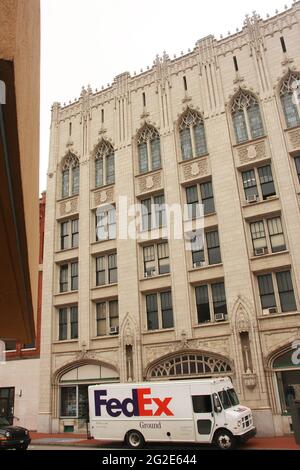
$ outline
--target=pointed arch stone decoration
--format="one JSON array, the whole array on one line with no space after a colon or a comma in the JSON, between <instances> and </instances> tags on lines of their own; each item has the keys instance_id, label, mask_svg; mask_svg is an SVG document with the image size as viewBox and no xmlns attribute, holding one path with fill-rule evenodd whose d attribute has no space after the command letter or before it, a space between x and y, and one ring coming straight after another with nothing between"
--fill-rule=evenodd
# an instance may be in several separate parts
<instances>
[{"instance_id":1,"label":"pointed arch stone decoration","mask_svg":"<svg viewBox=\"0 0 300 470\"><path fill-rule=\"evenodd\" d=\"M224 376L233 375L234 369L233 365L229 359L217 354L198 350L188 349L175 352L162 357L149 365L145 372L145 376L146 380L157 380L174 378L179 377L185 377L189 378L193 377L218 376Z\"/></svg>"},{"instance_id":2,"label":"pointed arch stone decoration","mask_svg":"<svg viewBox=\"0 0 300 470\"><path fill-rule=\"evenodd\" d=\"M160 139L160 136L158 131L155 126L146 121L145 121L141 128L138 130L137 135L137 144L145 143L156 139Z\"/></svg>"},{"instance_id":3,"label":"pointed arch stone decoration","mask_svg":"<svg viewBox=\"0 0 300 470\"><path fill-rule=\"evenodd\" d=\"M295 90L295 83L300 80L300 72L293 70L289 69L287 73L284 76L279 82L279 95L282 96L287 93L293 93Z\"/></svg>"},{"instance_id":4,"label":"pointed arch stone decoration","mask_svg":"<svg viewBox=\"0 0 300 470\"><path fill-rule=\"evenodd\" d=\"M192 127L200 123L203 124L204 120L202 114L198 111L189 106L187 106L185 110L183 112L179 117L178 122L178 126L179 130L183 130L183 129Z\"/></svg>"},{"instance_id":5,"label":"pointed arch stone decoration","mask_svg":"<svg viewBox=\"0 0 300 470\"><path fill-rule=\"evenodd\" d=\"M95 160L97 160L100 158L105 158L110 155L114 154L115 150L113 145L111 141L102 137L99 141L94 147L93 152L92 150L92 155Z\"/></svg>"},{"instance_id":6,"label":"pointed arch stone decoration","mask_svg":"<svg viewBox=\"0 0 300 470\"><path fill-rule=\"evenodd\" d=\"M123 382L128 382L137 381L141 379L138 375L139 373L140 344L139 335L139 329L138 325L133 317L130 313L127 313L120 326L119 336L120 366L120 374Z\"/></svg>"},{"instance_id":7,"label":"pointed arch stone decoration","mask_svg":"<svg viewBox=\"0 0 300 470\"><path fill-rule=\"evenodd\" d=\"M78 167L80 164L80 159L78 153L73 150L68 149L65 155L62 159L61 164L61 170L63 171L67 170L71 168L73 169Z\"/></svg>"},{"instance_id":8,"label":"pointed arch stone decoration","mask_svg":"<svg viewBox=\"0 0 300 470\"><path fill-rule=\"evenodd\" d=\"M251 91L245 88L239 87L239 88L236 93L235 93L231 99L230 103L230 107L231 113L235 113L234 112L243 110L244 108L248 109L249 108L253 105L259 105L259 100L255 94Z\"/></svg>"},{"instance_id":9,"label":"pointed arch stone decoration","mask_svg":"<svg viewBox=\"0 0 300 470\"><path fill-rule=\"evenodd\" d=\"M298 107L298 117L294 116L296 123L292 122L289 126L289 118L288 118L285 110L286 106L286 100L288 101L291 99L295 104L300 98L300 72L298 71L289 69L287 73L279 82L278 88L278 92L281 102L283 112L288 130L288 134L290 151L295 151L300 149L300 113ZM289 101L288 108L291 104ZM290 98L292 94L292 98Z\"/></svg>"}]
</instances>

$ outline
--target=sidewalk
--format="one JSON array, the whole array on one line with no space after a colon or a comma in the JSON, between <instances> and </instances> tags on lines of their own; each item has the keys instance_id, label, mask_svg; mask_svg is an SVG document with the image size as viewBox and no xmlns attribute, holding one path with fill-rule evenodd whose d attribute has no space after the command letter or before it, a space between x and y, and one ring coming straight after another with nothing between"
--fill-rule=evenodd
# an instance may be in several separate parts
<instances>
[{"instance_id":1,"label":"sidewalk","mask_svg":"<svg viewBox=\"0 0 300 470\"><path fill-rule=\"evenodd\" d=\"M32 440L31 445L55 445L62 446L97 447L101 449L102 446L107 447L110 443L92 439L87 439L86 434L46 434L31 432L30 435ZM258 438L252 439L242 446L242 449L257 450L296 450L300 451L300 447L296 444L293 436L284 436L282 437ZM112 446L116 446L115 442Z\"/></svg>"}]
</instances>

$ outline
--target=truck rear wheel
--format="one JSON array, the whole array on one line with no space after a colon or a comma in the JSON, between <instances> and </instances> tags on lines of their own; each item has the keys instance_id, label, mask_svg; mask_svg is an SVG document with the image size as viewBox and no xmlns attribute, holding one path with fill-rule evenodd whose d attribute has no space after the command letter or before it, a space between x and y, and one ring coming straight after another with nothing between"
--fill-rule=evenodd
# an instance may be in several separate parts
<instances>
[{"instance_id":1,"label":"truck rear wheel","mask_svg":"<svg viewBox=\"0 0 300 470\"><path fill-rule=\"evenodd\" d=\"M135 430L132 430L128 432L125 437L125 442L127 446L133 449L139 449L144 447L145 441L143 436L139 431Z\"/></svg>"},{"instance_id":2,"label":"truck rear wheel","mask_svg":"<svg viewBox=\"0 0 300 470\"><path fill-rule=\"evenodd\" d=\"M231 450L235 448L236 444L236 439L232 434L231 432L225 429L217 431L215 435L214 440L219 449L224 450Z\"/></svg>"}]
</instances>

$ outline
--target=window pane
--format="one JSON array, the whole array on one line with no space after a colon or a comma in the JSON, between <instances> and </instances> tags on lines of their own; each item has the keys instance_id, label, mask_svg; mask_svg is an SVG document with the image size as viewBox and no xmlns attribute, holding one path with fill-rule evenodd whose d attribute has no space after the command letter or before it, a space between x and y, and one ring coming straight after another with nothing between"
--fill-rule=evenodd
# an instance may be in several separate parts
<instances>
[{"instance_id":1,"label":"window pane","mask_svg":"<svg viewBox=\"0 0 300 470\"><path fill-rule=\"evenodd\" d=\"M224 313L226 316L227 312L227 307L226 300L224 283L219 283L217 284L212 284L212 292L214 308L214 312L215 314L220 313Z\"/></svg>"},{"instance_id":2,"label":"window pane","mask_svg":"<svg viewBox=\"0 0 300 470\"><path fill-rule=\"evenodd\" d=\"M109 282L110 284L115 283L117 283L117 254L115 253L116 254L109 255L108 259L109 277Z\"/></svg>"},{"instance_id":3,"label":"window pane","mask_svg":"<svg viewBox=\"0 0 300 470\"><path fill-rule=\"evenodd\" d=\"M151 200L150 198L141 201L142 224L142 230L150 230L151 228Z\"/></svg>"},{"instance_id":4,"label":"window pane","mask_svg":"<svg viewBox=\"0 0 300 470\"><path fill-rule=\"evenodd\" d=\"M65 223L61 223L61 250L69 249L68 248L68 230L69 222L63 222Z\"/></svg>"},{"instance_id":5,"label":"window pane","mask_svg":"<svg viewBox=\"0 0 300 470\"><path fill-rule=\"evenodd\" d=\"M186 188L186 195L188 207L188 215L189 219L193 219L198 217L199 215L199 209L198 202L199 204L198 198L198 194L197 185Z\"/></svg>"},{"instance_id":6,"label":"window pane","mask_svg":"<svg viewBox=\"0 0 300 470\"><path fill-rule=\"evenodd\" d=\"M298 176L299 180L300 183L300 157L296 157L295 159L295 163Z\"/></svg>"},{"instance_id":7,"label":"window pane","mask_svg":"<svg viewBox=\"0 0 300 470\"><path fill-rule=\"evenodd\" d=\"M265 249L267 248L267 242L265 234L264 223L263 221L256 221L258 222L251 223L250 226L252 241L254 250Z\"/></svg>"},{"instance_id":8,"label":"window pane","mask_svg":"<svg viewBox=\"0 0 300 470\"><path fill-rule=\"evenodd\" d=\"M139 144L138 148L139 158L139 169L140 173L143 173L148 172L149 168L148 167L148 156L147 145L144 141L144 143Z\"/></svg>"},{"instance_id":9,"label":"window pane","mask_svg":"<svg viewBox=\"0 0 300 470\"><path fill-rule=\"evenodd\" d=\"M77 262L75 263L71 263L71 290L78 290L78 264Z\"/></svg>"},{"instance_id":10,"label":"window pane","mask_svg":"<svg viewBox=\"0 0 300 470\"><path fill-rule=\"evenodd\" d=\"M113 184L115 181L115 171L114 154L110 154L106 159L106 184Z\"/></svg>"},{"instance_id":11,"label":"window pane","mask_svg":"<svg viewBox=\"0 0 300 470\"><path fill-rule=\"evenodd\" d=\"M78 194L79 192L79 166L72 168L72 195Z\"/></svg>"},{"instance_id":12,"label":"window pane","mask_svg":"<svg viewBox=\"0 0 300 470\"><path fill-rule=\"evenodd\" d=\"M277 282L280 299L282 312L288 312L297 310L297 309L291 276L290 270L285 272L276 273Z\"/></svg>"},{"instance_id":13,"label":"window pane","mask_svg":"<svg viewBox=\"0 0 300 470\"><path fill-rule=\"evenodd\" d=\"M68 316L66 308L63 308L59 309L59 339L60 341L67 340L67 316Z\"/></svg>"},{"instance_id":14,"label":"window pane","mask_svg":"<svg viewBox=\"0 0 300 470\"><path fill-rule=\"evenodd\" d=\"M196 287L195 291L196 297L197 312L198 318L198 323L200 324L204 323L208 323L211 321L210 314L209 299L208 294L208 288L207 284L202 286Z\"/></svg>"},{"instance_id":15,"label":"window pane","mask_svg":"<svg viewBox=\"0 0 300 470\"><path fill-rule=\"evenodd\" d=\"M169 250L168 243L162 243L157 245L158 254L159 274L165 274L170 272L169 255Z\"/></svg>"},{"instance_id":16,"label":"window pane","mask_svg":"<svg viewBox=\"0 0 300 470\"><path fill-rule=\"evenodd\" d=\"M152 166L152 170L155 170L161 168L161 164L160 145L160 139L156 139L151 141L151 150Z\"/></svg>"},{"instance_id":17,"label":"window pane","mask_svg":"<svg viewBox=\"0 0 300 470\"><path fill-rule=\"evenodd\" d=\"M269 219L268 222L268 227L272 249L273 253L282 251L286 250L285 240L284 238L282 226L280 217L275 217L277 218Z\"/></svg>"},{"instance_id":18,"label":"window pane","mask_svg":"<svg viewBox=\"0 0 300 470\"><path fill-rule=\"evenodd\" d=\"M78 247L79 237L79 220L77 219L73 220L72 219L71 225L72 223L72 248L74 248Z\"/></svg>"},{"instance_id":19,"label":"window pane","mask_svg":"<svg viewBox=\"0 0 300 470\"><path fill-rule=\"evenodd\" d=\"M155 330L159 328L158 317L157 295L158 294L152 294L150 295L146 295L146 299L147 319L147 324L148 330Z\"/></svg>"},{"instance_id":20,"label":"window pane","mask_svg":"<svg viewBox=\"0 0 300 470\"><path fill-rule=\"evenodd\" d=\"M118 327L119 325L119 320L118 305L118 301L116 300L109 302L109 311L110 323L110 327Z\"/></svg>"},{"instance_id":21,"label":"window pane","mask_svg":"<svg viewBox=\"0 0 300 470\"><path fill-rule=\"evenodd\" d=\"M273 275L270 274L266 275L258 276L258 278L259 288L261 301L262 309L268 309L274 307L276 307L276 303L273 284L272 276Z\"/></svg>"},{"instance_id":22,"label":"window pane","mask_svg":"<svg viewBox=\"0 0 300 470\"><path fill-rule=\"evenodd\" d=\"M64 266L60 266L60 292L67 292L68 290L68 265L62 265Z\"/></svg>"},{"instance_id":23,"label":"window pane","mask_svg":"<svg viewBox=\"0 0 300 470\"><path fill-rule=\"evenodd\" d=\"M68 197L69 195L69 170L64 170L62 173L62 198Z\"/></svg>"},{"instance_id":24,"label":"window pane","mask_svg":"<svg viewBox=\"0 0 300 470\"><path fill-rule=\"evenodd\" d=\"M96 286L100 286L105 284L106 283L105 272L105 257L100 257L96 258Z\"/></svg>"},{"instance_id":25,"label":"window pane","mask_svg":"<svg viewBox=\"0 0 300 470\"><path fill-rule=\"evenodd\" d=\"M97 331L97 336L103 336L107 334L106 321L106 304L107 303L104 302L96 304L96 313Z\"/></svg>"},{"instance_id":26,"label":"window pane","mask_svg":"<svg viewBox=\"0 0 300 470\"><path fill-rule=\"evenodd\" d=\"M115 239L116 239L116 211L114 207L107 212L108 226L108 237L110 240Z\"/></svg>"},{"instance_id":27,"label":"window pane","mask_svg":"<svg viewBox=\"0 0 300 470\"><path fill-rule=\"evenodd\" d=\"M300 125L300 119L299 112L298 108L294 102L294 97L292 93L286 93L281 99L284 112L286 120L287 127L290 128L295 127Z\"/></svg>"},{"instance_id":28,"label":"window pane","mask_svg":"<svg viewBox=\"0 0 300 470\"><path fill-rule=\"evenodd\" d=\"M269 164L268 166L262 167L258 169L258 170L263 198L264 200L268 197L276 195L275 185L274 184L272 172L271 167Z\"/></svg>"},{"instance_id":29,"label":"window pane","mask_svg":"<svg viewBox=\"0 0 300 470\"><path fill-rule=\"evenodd\" d=\"M245 196L246 199L253 196L259 197L257 186L254 170L248 170L250 171L243 172L242 175L243 184L244 188Z\"/></svg>"},{"instance_id":30,"label":"window pane","mask_svg":"<svg viewBox=\"0 0 300 470\"><path fill-rule=\"evenodd\" d=\"M182 158L183 160L187 160L193 158L192 144L191 139L190 128L186 128L180 131L181 148L182 154Z\"/></svg>"},{"instance_id":31,"label":"window pane","mask_svg":"<svg viewBox=\"0 0 300 470\"><path fill-rule=\"evenodd\" d=\"M162 327L165 328L171 328L174 326L173 322L173 318L172 299L171 292L164 292L160 294L161 299L162 319Z\"/></svg>"},{"instance_id":32,"label":"window pane","mask_svg":"<svg viewBox=\"0 0 300 470\"><path fill-rule=\"evenodd\" d=\"M71 331L71 339L77 339L78 337L78 307L76 306L72 306L70 312Z\"/></svg>"},{"instance_id":33,"label":"window pane","mask_svg":"<svg viewBox=\"0 0 300 470\"><path fill-rule=\"evenodd\" d=\"M96 187L98 187L103 186L104 182L103 180L104 176L103 167L103 158L97 158L99 159L95 160L95 183Z\"/></svg>"},{"instance_id":34,"label":"window pane","mask_svg":"<svg viewBox=\"0 0 300 470\"><path fill-rule=\"evenodd\" d=\"M196 152L196 156L201 156L207 154L207 148L205 135L205 131L204 124L200 123L193 128L194 132L195 142Z\"/></svg>"},{"instance_id":35,"label":"window pane","mask_svg":"<svg viewBox=\"0 0 300 470\"><path fill-rule=\"evenodd\" d=\"M247 110L248 112L249 123L250 125L252 137L253 139L258 138L264 135L264 131L263 124L261 116L260 108L258 104L254 104Z\"/></svg>"},{"instance_id":36,"label":"window pane","mask_svg":"<svg viewBox=\"0 0 300 470\"><path fill-rule=\"evenodd\" d=\"M155 214L155 227L158 228L163 227L167 224L166 223L165 204L164 195L154 196Z\"/></svg>"},{"instance_id":37,"label":"window pane","mask_svg":"<svg viewBox=\"0 0 300 470\"><path fill-rule=\"evenodd\" d=\"M245 117L244 112L245 111L241 110L236 112L233 115L233 121L236 137L237 143L241 143L247 141L248 139L248 135Z\"/></svg>"},{"instance_id":38,"label":"window pane","mask_svg":"<svg viewBox=\"0 0 300 470\"><path fill-rule=\"evenodd\" d=\"M61 387L61 400L60 415L63 417L76 417L77 415L77 408L76 387L74 386L72 387Z\"/></svg>"},{"instance_id":39,"label":"window pane","mask_svg":"<svg viewBox=\"0 0 300 470\"><path fill-rule=\"evenodd\" d=\"M218 231L212 231L214 232L209 232L206 234L207 246L209 262L210 265L217 264L221 263L221 256L219 238Z\"/></svg>"},{"instance_id":40,"label":"window pane","mask_svg":"<svg viewBox=\"0 0 300 470\"><path fill-rule=\"evenodd\" d=\"M202 203L204 206L204 215L210 214L215 212L214 198L213 193L213 189L211 181L206 183L204 183L200 184L200 188L201 194Z\"/></svg>"}]
</instances>

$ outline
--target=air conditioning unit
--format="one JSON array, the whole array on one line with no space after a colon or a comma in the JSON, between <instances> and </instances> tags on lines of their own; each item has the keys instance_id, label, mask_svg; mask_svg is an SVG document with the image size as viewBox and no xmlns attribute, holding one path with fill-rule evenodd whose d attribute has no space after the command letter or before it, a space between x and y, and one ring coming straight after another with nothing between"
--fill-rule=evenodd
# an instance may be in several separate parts
<instances>
[{"instance_id":1,"label":"air conditioning unit","mask_svg":"<svg viewBox=\"0 0 300 470\"><path fill-rule=\"evenodd\" d=\"M259 248L255 249L255 256L261 256L267 254L268 254L268 250L267 247L262 247L264 248Z\"/></svg>"},{"instance_id":2,"label":"air conditioning unit","mask_svg":"<svg viewBox=\"0 0 300 470\"><path fill-rule=\"evenodd\" d=\"M226 317L224 313L218 313L216 314L215 315L215 321L218 322L225 321Z\"/></svg>"},{"instance_id":3,"label":"air conditioning unit","mask_svg":"<svg viewBox=\"0 0 300 470\"><path fill-rule=\"evenodd\" d=\"M271 195L273 196L269 196L265 199L268 200L277 199L277 195Z\"/></svg>"},{"instance_id":4,"label":"air conditioning unit","mask_svg":"<svg viewBox=\"0 0 300 470\"><path fill-rule=\"evenodd\" d=\"M247 203L251 204L252 203L256 203L258 200L258 196L256 195L250 195L252 196L248 196L247 199Z\"/></svg>"},{"instance_id":5,"label":"air conditioning unit","mask_svg":"<svg viewBox=\"0 0 300 470\"><path fill-rule=\"evenodd\" d=\"M267 316L268 315L277 314L278 312L277 313L277 308L275 307L267 309L265 309L263 311L263 315Z\"/></svg>"},{"instance_id":6,"label":"air conditioning unit","mask_svg":"<svg viewBox=\"0 0 300 470\"><path fill-rule=\"evenodd\" d=\"M113 326L115 327L110 327L109 333L110 335L114 335L119 333L119 327L117 326Z\"/></svg>"},{"instance_id":7,"label":"air conditioning unit","mask_svg":"<svg viewBox=\"0 0 300 470\"><path fill-rule=\"evenodd\" d=\"M201 262L197 262L193 263L193 268L195 268L202 267L206 265L205 261Z\"/></svg>"}]
</instances>

